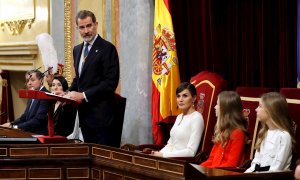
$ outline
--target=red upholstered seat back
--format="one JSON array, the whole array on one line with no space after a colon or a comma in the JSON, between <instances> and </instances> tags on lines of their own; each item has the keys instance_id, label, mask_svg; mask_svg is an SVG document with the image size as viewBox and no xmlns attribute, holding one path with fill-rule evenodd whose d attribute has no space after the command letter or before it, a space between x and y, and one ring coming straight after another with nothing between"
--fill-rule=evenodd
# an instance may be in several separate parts
<instances>
[{"instance_id":1,"label":"red upholstered seat back","mask_svg":"<svg viewBox=\"0 0 300 180\"><path fill-rule=\"evenodd\" d=\"M214 108L216 104L218 95L219 93L227 88L227 82L220 76L218 74L207 71L203 71L191 78L191 83L196 87L197 93L197 105L196 109L201 113L204 119L205 124L205 128L203 134L202 141L200 149L201 150L205 152L210 152L211 149L213 145L212 141L212 137L214 133L214 127L216 123L216 117Z\"/></svg>"},{"instance_id":2,"label":"red upholstered seat back","mask_svg":"<svg viewBox=\"0 0 300 180\"><path fill-rule=\"evenodd\" d=\"M295 154L294 153L292 165L293 166L295 165L295 161L300 158L300 89L296 88L281 88L280 91L281 94L284 95L287 99L289 111L289 113L291 117L295 124L294 123L295 137L297 142Z\"/></svg>"},{"instance_id":3,"label":"red upholstered seat back","mask_svg":"<svg viewBox=\"0 0 300 180\"><path fill-rule=\"evenodd\" d=\"M248 109L250 110L250 114L248 116L248 130L249 134L248 138L249 142L249 146L246 150L245 160L246 159L252 159L254 151L254 148L255 140L253 140L254 134L256 134L258 129L258 124L256 121L256 113L255 109L258 107L260 96L265 93L270 92L274 90L273 88L269 88L251 87L238 87L237 86L236 91L241 97L242 102L243 106L244 109Z\"/></svg>"}]
</instances>

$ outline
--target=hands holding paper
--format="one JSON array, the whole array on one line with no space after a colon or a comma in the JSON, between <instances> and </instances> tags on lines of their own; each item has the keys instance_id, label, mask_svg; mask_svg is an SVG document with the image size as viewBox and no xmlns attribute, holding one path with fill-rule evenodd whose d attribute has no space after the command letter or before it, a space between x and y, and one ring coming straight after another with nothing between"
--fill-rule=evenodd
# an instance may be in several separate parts
<instances>
[{"instance_id":1,"label":"hands holding paper","mask_svg":"<svg viewBox=\"0 0 300 180\"><path fill-rule=\"evenodd\" d=\"M68 98L73 99L79 103L81 103L85 98L82 92L70 91L72 92L68 92L64 97Z\"/></svg>"}]
</instances>

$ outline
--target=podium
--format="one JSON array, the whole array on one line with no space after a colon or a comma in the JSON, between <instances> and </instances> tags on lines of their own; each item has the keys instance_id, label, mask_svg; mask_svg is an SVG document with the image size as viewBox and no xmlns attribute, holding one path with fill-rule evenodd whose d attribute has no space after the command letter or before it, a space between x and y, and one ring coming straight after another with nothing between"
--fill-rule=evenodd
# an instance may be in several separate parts
<instances>
[{"instance_id":1,"label":"podium","mask_svg":"<svg viewBox=\"0 0 300 180\"><path fill-rule=\"evenodd\" d=\"M47 92L35 90L28 90L22 89L20 90L19 91L19 97L21 98L36 99L54 101L60 101L66 103L70 103L75 105L79 103L78 102L72 99L67 98L60 96L55 95ZM43 143L65 143L67 142L67 138L63 136L55 135L54 132L54 123L53 116L51 111L51 107L49 107L48 110L48 136L39 136L37 137L40 142Z\"/></svg>"}]
</instances>

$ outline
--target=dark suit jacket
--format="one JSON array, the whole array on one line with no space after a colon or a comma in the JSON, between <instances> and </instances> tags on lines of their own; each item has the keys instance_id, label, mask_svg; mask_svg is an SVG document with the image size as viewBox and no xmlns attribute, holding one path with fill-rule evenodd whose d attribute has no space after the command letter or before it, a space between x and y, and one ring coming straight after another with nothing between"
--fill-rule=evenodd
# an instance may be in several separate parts
<instances>
[{"instance_id":1,"label":"dark suit jacket","mask_svg":"<svg viewBox=\"0 0 300 180\"><path fill-rule=\"evenodd\" d=\"M76 75L69 90L72 91L84 92L89 102L84 102L78 107L79 119L81 126L85 126L89 128L93 128L104 127L110 126L114 115L114 92L118 84L119 78L119 65L118 54L116 49L114 45L109 42L104 40L98 34L98 36L90 50L83 67L81 72L81 76L79 77L78 69L82 51L84 43L78 45L74 47L73 51L74 63Z\"/></svg>"},{"instance_id":2,"label":"dark suit jacket","mask_svg":"<svg viewBox=\"0 0 300 180\"><path fill-rule=\"evenodd\" d=\"M53 114L54 126L54 131L56 135L59 135L67 137L69 135L73 132L75 121L77 110L72 104L69 104L61 103ZM52 113L54 110L55 103L53 106L53 110Z\"/></svg>"},{"instance_id":3,"label":"dark suit jacket","mask_svg":"<svg viewBox=\"0 0 300 180\"><path fill-rule=\"evenodd\" d=\"M14 125L18 125L18 128L22 130L38 134L40 134L47 135L48 119L47 112L48 114L49 101L45 100L43 100L35 99L32 105L31 104L32 100L33 99L29 99L27 103L27 106L23 114L17 119L13 122L11 123ZM40 90L43 91L48 92L46 88L44 87ZM31 105L31 109L30 106L30 104Z\"/></svg>"}]
</instances>

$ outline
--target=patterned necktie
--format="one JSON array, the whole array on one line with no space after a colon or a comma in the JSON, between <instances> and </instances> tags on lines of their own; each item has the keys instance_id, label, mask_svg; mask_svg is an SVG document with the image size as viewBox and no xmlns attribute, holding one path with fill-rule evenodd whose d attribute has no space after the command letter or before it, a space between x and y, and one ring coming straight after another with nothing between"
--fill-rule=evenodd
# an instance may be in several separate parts
<instances>
[{"instance_id":1,"label":"patterned necktie","mask_svg":"<svg viewBox=\"0 0 300 180\"><path fill-rule=\"evenodd\" d=\"M84 52L84 57L85 59L88 55L89 51L88 47L89 45L89 43L86 43L85 45Z\"/></svg>"},{"instance_id":2,"label":"patterned necktie","mask_svg":"<svg viewBox=\"0 0 300 180\"><path fill-rule=\"evenodd\" d=\"M83 52L83 60L82 58L81 62L79 66L79 71L78 69L79 73L79 77L81 74L81 72L85 62L86 57L87 57L89 52L88 45L89 47L89 43L87 43L83 46L85 46Z\"/></svg>"}]
</instances>

